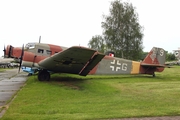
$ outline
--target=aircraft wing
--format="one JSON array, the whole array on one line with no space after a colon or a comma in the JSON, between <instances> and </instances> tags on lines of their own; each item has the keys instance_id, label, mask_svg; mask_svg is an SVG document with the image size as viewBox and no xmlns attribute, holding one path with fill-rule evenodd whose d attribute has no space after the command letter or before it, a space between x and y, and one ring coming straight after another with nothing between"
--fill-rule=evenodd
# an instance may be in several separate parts
<instances>
[{"instance_id":1,"label":"aircraft wing","mask_svg":"<svg viewBox=\"0 0 180 120\"><path fill-rule=\"evenodd\" d=\"M38 63L41 68L46 69L50 71L56 72L67 73L77 74L85 76L98 64L105 55L100 53L95 50L94 50L87 48L79 46L75 46L70 48L69 48L65 50L43 60Z\"/></svg>"}]
</instances>

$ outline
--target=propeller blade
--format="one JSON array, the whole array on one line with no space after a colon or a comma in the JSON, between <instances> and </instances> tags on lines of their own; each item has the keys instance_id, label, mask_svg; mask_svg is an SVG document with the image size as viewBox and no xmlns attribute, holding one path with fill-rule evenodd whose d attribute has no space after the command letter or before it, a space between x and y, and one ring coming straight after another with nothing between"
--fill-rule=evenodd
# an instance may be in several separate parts
<instances>
[{"instance_id":1,"label":"propeller blade","mask_svg":"<svg viewBox=\"0 0 180 120\"><path fill-rule=\"evenodd\" d=\"M21 53L20 60L19 70L18 73L20 72L21 67L24 54L24 44L23 44Z\"/></svg>"},{"instance_id":2,"label":"propeller blade","mask_svg":"<svg viewBox=\"0 0 180 120\"><path fill-rule=\"evenodd\" d=\"M4 53L4 59L6 56L6 49L4 44L4 51L3 49Z\"/></svg>"}]
</instances>

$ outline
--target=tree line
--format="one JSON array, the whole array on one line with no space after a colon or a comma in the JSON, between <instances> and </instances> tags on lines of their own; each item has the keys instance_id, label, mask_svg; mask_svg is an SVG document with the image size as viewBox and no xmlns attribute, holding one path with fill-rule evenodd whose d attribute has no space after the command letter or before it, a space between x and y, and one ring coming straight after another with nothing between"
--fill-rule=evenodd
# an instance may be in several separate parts
<instances>
[{"instance_id":1,"label":"tree line","mask_svg":"<svg viewBox=\"0 0 180 120\"><path fill-rule=\"evenodd\" d=\"M101 22L101 26L103 30L103 31L102 35L96 35L92 37L88 44L89 47L98 51L104 53L107 51L113 51L117 57L119 57L129 59L138 60L142 57L143 49L143 40L142 42L143 36L143 28L139 23L138 14L135 10L135 7L133 7L132 3L127 2L123 2L120 0L115 0L110 3L109 14L110 15L103 15L103 21Z\"/></svg>"},{"instance_id":2,"label":"tree line","mask_svg":"<svg viewBox=\"0 0 180 120\"><path fill-rule=\"evenodd\" d=\"M138 12L137 14L136 9L132 4L132 3L127 2L123 2L120 0L115 0L110 3L109 11L109 15L102 15L103 19L102 23L101 21L101 26L103 30L102 35L96 35L91 38L88 44L89 47L103 53L105 53L108 51L112 51L114 52L116 57L117 57L134 60L143 60L146 56L149 53L143 51L143 38L144 34L143 33L144 27L139 24ZM169 61L176 60L175 54L166 52L166 60Z\"/></svg>"}]
</instances>

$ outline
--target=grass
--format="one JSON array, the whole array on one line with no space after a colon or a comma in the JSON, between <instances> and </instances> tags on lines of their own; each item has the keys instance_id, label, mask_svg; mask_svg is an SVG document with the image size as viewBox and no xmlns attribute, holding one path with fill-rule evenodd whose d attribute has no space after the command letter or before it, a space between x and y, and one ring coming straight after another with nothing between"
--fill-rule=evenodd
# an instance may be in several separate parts
<instances>
[{"instance_id":1,"label":"grass","mask_svg":"<svg viewBox=\"0 0 180 120\"><path fill-rule=\"evenodd\" d=\"M0 72L3 72L7 70L4 68L0 68Z\"/></svg>"},{"instance_id":2,"label":"grass","mask_svg":"<svg viewBox=\"0 0 180 120\"><path fill-rule=\"evenodd\" d=\"M173 116L180 115L180 72L180 66L176 66L172 68L166 68L164 72L160 73L157 73L155 78L145 75L127 75L105 76L91 76L83 77L74 75L62 74L61 75L57 74L52 75L52 78L50 82L39 82L35 76L29 77L25 87L20 91L18 92L17 96L11 104L9 108L5 114L2 118L2 120L12 120L16 119L21 120L30 120L34 119L47 120L51 119L55 120L64 119L103 119L120 118L133 117L156 116Z\"/></svg>"},{"instance_id":3,"label":"grass","mask_svg":"<svg viewBox=\"0 0 180 120\"><path fill-rule=\"evenodd\" d=\"M12 68L0 68L0 72L3 72L7 70L14 69Z\"/></svg>"}]
</instances>

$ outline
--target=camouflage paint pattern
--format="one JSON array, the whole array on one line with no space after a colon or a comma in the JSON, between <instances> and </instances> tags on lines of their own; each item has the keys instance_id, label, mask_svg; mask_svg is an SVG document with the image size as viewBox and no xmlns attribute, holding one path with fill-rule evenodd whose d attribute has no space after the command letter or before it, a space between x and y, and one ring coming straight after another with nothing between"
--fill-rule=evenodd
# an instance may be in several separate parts
<instances>
[{"instance_id":1,"label":"camouflage paint pattern","mask_svg":"<svg viewBox=\"0 0 180 120\"><path fill-rule=\"evenodd\" d=\"M137 62L129 60L119 58L115 57L105 56L99 63L89 74L103 74L101 75L106 74L108 75L113 74L139 74L140 66L140 62Z\"/></svg>"},{"instance_id":2,"label":"camouflage paint pattern","mask_svg":"<svg viewBox=\"0 0 180 120\"><path fill-rule=\"evenodd\" d=\"M108 56L100 53L95 50L79 46L76 46L69 48L64 47L55 45L39 43L35 43L35 48L31 49L27 49L24 51L23 62L23 66L32 67L36 67L41 69L45 69L49 71L64 73L68 73L77 74L85 76L88 74L108 74L106 75L115 74L113 75L120 74L154 74L154 72L161 72L164 70L165 56L165 51L161 48L153 47L153 48L142 62L135 61L114 57ZM13 47L9 45L7 48L6 52L6 56L11 57L17 58L20 57L21 53L21 48L15 47ZM50 55L43 53L44 54L37 53L38 49L42 49L46 51L48 50L52 52Z\"/></svg>"}]
</instances>

